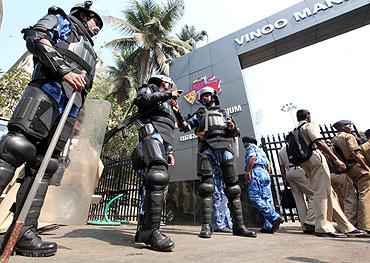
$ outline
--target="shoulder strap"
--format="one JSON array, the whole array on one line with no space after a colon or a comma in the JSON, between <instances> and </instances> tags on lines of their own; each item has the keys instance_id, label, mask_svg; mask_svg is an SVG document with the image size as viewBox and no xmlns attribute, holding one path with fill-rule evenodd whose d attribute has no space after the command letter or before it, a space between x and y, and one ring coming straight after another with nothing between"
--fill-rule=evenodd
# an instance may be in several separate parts
<instances>
[{"instance_id":1,"label":"shoulder strap","mask_svg":"<svg viewBox=\"0 0 370 263\"><path fill-rule=\"evenodd\" d=\"M301 124L294 130L297 130L298 132L298 137L305 142L303 138L300 133L300 129L304 126L303 125L307 124L307 122L305 122ZM317 140L313 141L306 146L311 150L312 150L312 147L314 143L314 142Z\"/></svg>"}]
</instances>

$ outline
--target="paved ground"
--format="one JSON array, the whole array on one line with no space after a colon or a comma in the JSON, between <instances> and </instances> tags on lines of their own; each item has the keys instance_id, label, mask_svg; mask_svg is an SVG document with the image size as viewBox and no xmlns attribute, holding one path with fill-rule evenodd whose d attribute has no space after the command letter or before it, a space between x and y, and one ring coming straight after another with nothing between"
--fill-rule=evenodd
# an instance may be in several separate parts
<instances>
[{"instance_id":1,"label":"paved ground","mask_svg":"<svg viewBox=\"0 0 370 263\"><path fill-rule=\"evenodd\" d=\"M211 262L305 262L321 263L334 262L348 263L361 262L370 262L370 238L356 238L338 239L322 238L301 234L297 224L286 223L281 226L279 232L273 235L259 233L256 239L232 236L231 234L215 233L211 239L201 239L197 237L199 226L163 226L164 232L169 235L176 242L176 247L173 252L167 253L158 252L148 249L144 246L133 242L135 230L135 225L125 225L116 227L78 226L66 226L52 232L47 235L43 235L43 239L57 242L59 246L56 256L45 258L27 258L13 255L9 261L14 263L51 262L61 263L76 262L80 263L111 262Z\"/></svg>"}]
</instances>

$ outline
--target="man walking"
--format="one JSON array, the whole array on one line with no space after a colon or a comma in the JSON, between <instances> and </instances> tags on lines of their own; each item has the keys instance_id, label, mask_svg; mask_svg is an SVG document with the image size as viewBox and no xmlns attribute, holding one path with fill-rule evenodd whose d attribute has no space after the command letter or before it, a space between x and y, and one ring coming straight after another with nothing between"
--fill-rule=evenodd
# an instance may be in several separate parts
<instances>
[{"instance_id":1,"label":"man walking","mask_svg":"<svg viewBox=\"0 0 370 263\"><path fill-rule=\"evenodd\" d=\"M311 145L312 149L312 154L309 159L301 164L307 175L311 180L313 188L313 196L315 215L315 235L321 237L344 238L348 236L365 236L366 232L356 229L348 220L344 214L334 193L330 181L330 172L325 158L321 151L322 151L330 158L331 158L340 169L345 170L346 166L330 149L323 140L318 126L311 122L311 116L308 110L301 109L297 111L296 115L299 123L297 127L299 135L302 137L306 145ZM342 233L337 232L331 223L332 216L337 223Z\"/></svg>"},{"instance_id":2,"label":"man walking","mask_svg":"<svg viewBox=\"0 0 370 263\"><path fill-rule=\"evenodd\" d=\"M300 166L290 163L287 155L286 146L284 146L279 150L278 155L280 165L280 169L282 176L285 189L290 186L294 197L303 233L310 234L314 234L315 223L315 219L313 207L313 195L312 186L304 171Z\"/></svg>"},{"instance_id":3,"label":"man walking","mask_svg":"<svg viewBox=\"0 0 370 263\"><path fill-rule=\"evenodd\" d=\"M359 146L355 137L351 132L351 121L347 120L342 120L335 123L333 127L339 131L339 133L333 140L334 147L338 147L342 154L345 161L347 165L347 174L353 181L356 186L359 200L358 207L358 227L366 231L370 234L370 169L364 157L360 152L361 148Z\"/></svg>"}]
</instances>

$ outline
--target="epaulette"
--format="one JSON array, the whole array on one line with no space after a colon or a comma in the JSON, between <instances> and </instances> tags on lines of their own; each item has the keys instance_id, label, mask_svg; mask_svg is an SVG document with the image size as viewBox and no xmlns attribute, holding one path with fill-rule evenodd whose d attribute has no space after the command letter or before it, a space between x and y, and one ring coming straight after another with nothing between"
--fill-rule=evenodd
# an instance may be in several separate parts
<instances>
[{"instance_id":1,"label":"epaulette","mask_svg":"<svg viewBox=\"0 0 370 263\"><path fill-rule=\"evenodd\" d=\"M54 6L53 6L49 8L48 11L48 15L55 15L59 14L66 18L67 18L67 15L64 10L58 7Z\"/></svg>"}]
</instances>

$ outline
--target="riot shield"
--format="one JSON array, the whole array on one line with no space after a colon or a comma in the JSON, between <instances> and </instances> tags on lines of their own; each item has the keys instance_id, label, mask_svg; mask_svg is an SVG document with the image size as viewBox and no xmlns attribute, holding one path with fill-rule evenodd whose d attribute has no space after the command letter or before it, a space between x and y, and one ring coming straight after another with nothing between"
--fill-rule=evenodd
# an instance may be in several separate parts
<instances>
[{"instance_id":1,"label":"riot shield","mask_svg":"<svg viewBox=\"0 0 370 263\"><path fill-rule=\"evenodd\" d=\"M63 175L60 186L56 187L51 185L46 196L45 203L42 209L39 221L41 225L54 223L55 224L78 225L86 223L88 216L89 209L95 189L97 185L101 172L99 168L100 155L110 109L110 103L106 101L87 99L83 108L79 114L74 131L75 135L72 139L69 154L70 161Z\"/></svg>"}]
</instances>

